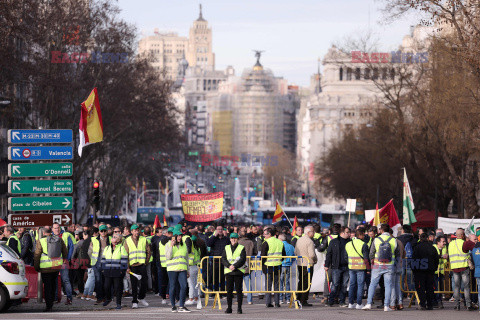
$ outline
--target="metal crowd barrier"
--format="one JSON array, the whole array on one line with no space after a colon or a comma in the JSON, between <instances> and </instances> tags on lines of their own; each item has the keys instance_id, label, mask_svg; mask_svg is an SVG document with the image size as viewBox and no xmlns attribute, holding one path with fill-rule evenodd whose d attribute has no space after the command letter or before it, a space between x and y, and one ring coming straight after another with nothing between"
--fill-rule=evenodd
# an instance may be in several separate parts
<instances>
[{"instance_id":1,"label":"metal crowd barrier","mask_svg":"<svg viewBox=\"0 0 480 320\"><path fill-rule=\"evenodd\" d=\"M297 262L301 260L303 264L309 264L310 260L306 257L300 256L247 256L247 262L249 267L250 279L249 288L246 288L246 284L243 280L243 294L270 294L274 293L283 294L290 294L289 309L294 305L297 310L300 305L296 294L308 292L311 286L311 267L307 267L307 287L303 289L304 273L299 273L297 266ZM207 256L202 259L200 263L200 269L198 275L198 282L200 289L205 295L205 308L208 304L210 295L214 295L213 308L218 304L218 308L221 310L220 294L226 295L224 270L225 268L221 262L221 256ZM266 281L269 281L270 273L265 274L262 270L262 259L269 259L290 259L295 260L290 267L279 266L282 268L277 276L283 277L282 269L285 268L289 268L289 276L290 290L286 289L286 278L283 283L284 290L275 290L275 278L276 274L272 274L272 288L266 288ZM278 279L279 289L281 289L281 279ZM299 288L297 280L302 280Z\"/></svg>"},{"instance_id":2,"label":"metal crowd barrier","mask_svg":"<svg viewBox=\"0 0 480 320\"><path fill-rule=\"evenodd\" d=\"M414 284L414 277L413 273L411 269L407 269L407 271L402 276L400 282L401 291L412 297L408 306L410 308L413 302L413 296L415 296L418 305L420 302L419 297ZM435 284L438 290L433 291L436 294L453 294L453 287L452 283L453 279L453 273L450 267L448 262L446 262L444 272L443 280L438 282ZM472 274L475 270L470 270L470 294L478 294L477 286L475 279ZM411 285L409 284L408 277L412 278L411 279ZM464 293L461 289L460 294ZM440 288L444 288L441 291Z\"/></svg>"}]
</instances>

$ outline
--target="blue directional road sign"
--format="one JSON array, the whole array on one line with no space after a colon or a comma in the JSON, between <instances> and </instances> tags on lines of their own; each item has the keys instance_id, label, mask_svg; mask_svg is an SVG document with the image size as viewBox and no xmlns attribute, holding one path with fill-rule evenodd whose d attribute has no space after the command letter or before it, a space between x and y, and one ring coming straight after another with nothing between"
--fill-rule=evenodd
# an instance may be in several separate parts
<instances>
[{"instance_id":1,"label":"blue directional road sign","mask_svg":"<svg viewBox=\"0 0 480 320\"><path fill-rule=\"evenodd\" d=\"M57 129L35 130L13 129L8 131L8 143L16 144L37 143L71 143L73 140L73 135L72 130L68 129Z\"/></svg>"},{"instance_id":2,"label":"blue directional road sign","mask_svg":"<svg viewBox=\"0 0 480 320\"><path fill-rule=\"evenodd\" d=\"M21 161L38 160L69 160L73 159L73 148L70 146L41 147L39 146L21 146L17 147L8 147L8 159L11 160Z\"/></svg>"}]
</instances>

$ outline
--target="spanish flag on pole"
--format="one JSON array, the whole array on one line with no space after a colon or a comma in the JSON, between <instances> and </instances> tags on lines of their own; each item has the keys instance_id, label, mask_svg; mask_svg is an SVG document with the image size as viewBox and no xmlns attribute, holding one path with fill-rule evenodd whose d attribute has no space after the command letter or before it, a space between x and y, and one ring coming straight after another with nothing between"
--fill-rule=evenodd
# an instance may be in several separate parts
<instances>
[{"instance_id":1,"label":"spanish flag on pole","mask_svg":"<svg viewBox=\"0 0 480 320\"><path fill-rule=\"evenodd\" d=\"M272 219L272 224L273 224L282 220L283 215L285 215L285 214L277 199L276 204L276 209L274 215Z\"/></svg>"},{"instance_id":2,"label":"spanish flag on pole","mask_svg":"<svg viewBox=\"0 0 480 320\"><path fill-rule=\"evenodd\" d=\"M81 105L81 114L79 126L79 133L80 141L78 149L79 156L81 157L82 153L82 149L87 145L103 141L103 125L101 113L97 91L97 88L94 88L88 97Z\"/></svg>"}]
</instances>

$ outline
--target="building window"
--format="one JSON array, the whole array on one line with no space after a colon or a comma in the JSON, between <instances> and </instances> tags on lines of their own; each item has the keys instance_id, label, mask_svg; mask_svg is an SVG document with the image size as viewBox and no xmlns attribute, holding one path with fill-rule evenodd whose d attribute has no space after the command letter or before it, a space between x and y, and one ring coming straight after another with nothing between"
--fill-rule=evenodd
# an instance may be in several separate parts
<instances>
[{"instance_id":1,"label":"building window","mask_svg":"<svg viewBox=\"0 0 480 320\"><path fill-rule=\"evenodd\" d=\"M339 80L342 81L343 81L343 68L340 68L339 73Z\"/></svg>"},{"instance_id":2,"label":"building window","mask_svg":"<svg viewBox=\"0 0 480 320\"><path fill-rule=\"evenodd\" d=\"M387 68L382 68L382 80L387 80Z\"/></svg>"},{"instance_id":3,"label":"building window","mask_svg":"<svg viewBox=\"0 0 480 320\"><path fill-rule=\"evenodd\" d=\"M373 71L372 81L373 80L377 80L379 76L379 72L378 68L374 68Z\"/></svg>"},{"instance_id":4,"label":"building window","mask_svg":"<svg viewBox=\"0 0 480 320\"><path fill-rule=\"evenodd\" d=\"M390 76L391 80L394 80L395 78L395 70L393 67L390 71Z\"/></svg>"},{"instance_id":5,"label":"building window","mask_svg":"<svg viewBox=\"0 0 480 320\"><path fill-rule=\"evenodd\" d=\"M365 80L369 80L371 77L371 72L370 68L366 68L364 71L364 78Z\"/></svg>"},{"instance_id":6,"label":"building window","mask_svg":"<svg viewBox=\"0 0 480 320\"><path fill-rule=\"evenodd\" d=\"M361 78L361 70L360 68L356 68L355 71L355 80L360 80Z\"/></svg>"},{"instance_id":7,"label":"building window","mask_svg":"<svg viewBox=\"0 0 480 320\"><path fill-rule=\"evenodd\" d=\"M351 68L347 68L347 79L345 80L349 81L352 80L352 70Z\"/></svg>"}]
</instances>

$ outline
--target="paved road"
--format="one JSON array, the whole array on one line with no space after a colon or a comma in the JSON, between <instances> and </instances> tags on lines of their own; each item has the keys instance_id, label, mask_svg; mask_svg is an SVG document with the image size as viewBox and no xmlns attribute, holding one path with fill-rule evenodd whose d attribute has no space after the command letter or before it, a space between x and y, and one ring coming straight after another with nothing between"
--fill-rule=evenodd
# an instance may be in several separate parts
<instances>
[{"instance_id":1,"label":"paved road","mask_svg":"<svg viewBox=\"0 0 480 320\"><path fill-rule=\"evenodd\" d=\"M265 308L263 300L254 300L254 305L243 305L244 314L238 316L234 305L234 313L230 315L223 314L226 307L226 301L222 300L223 310L211 309L211 302L208 307L198 310L193 305L190 313L171 313L169 305L161 305L159 298L149 294L146 300L150 303L150 307L141 307L135 310L131 309L131 300L127 298L123 300L124 309L120 310L112 310L97 306L91 302L75 299L73 306L66 306L62 303L54 306L54 313L43 313L44 305L31 301L20 306L12 307L9 312L0 315L0 319L4 320L15 319L61 319L88 320L86 319L104 320L113 319L117 320L138 319L144 320L149 319L203 319L218 320L226 318L247 320L280 319L290 320L297 319L319 319L338 320L353 319L357 320L366 319L373 319L392 320L400 317L404 320L415 319L430 320L462 318L461 320L478 319L479 315L478 311L453 311L453 303L445 303L446 309L442 310L424 311L417 310L413 307L405 310L386 313L379 309L370 311L354 310L336 307L328 307L320 303L320 300L311 300L314 306L301 310L289 309L285 304L280 308Z\"/></svg>"}]
</instances>

